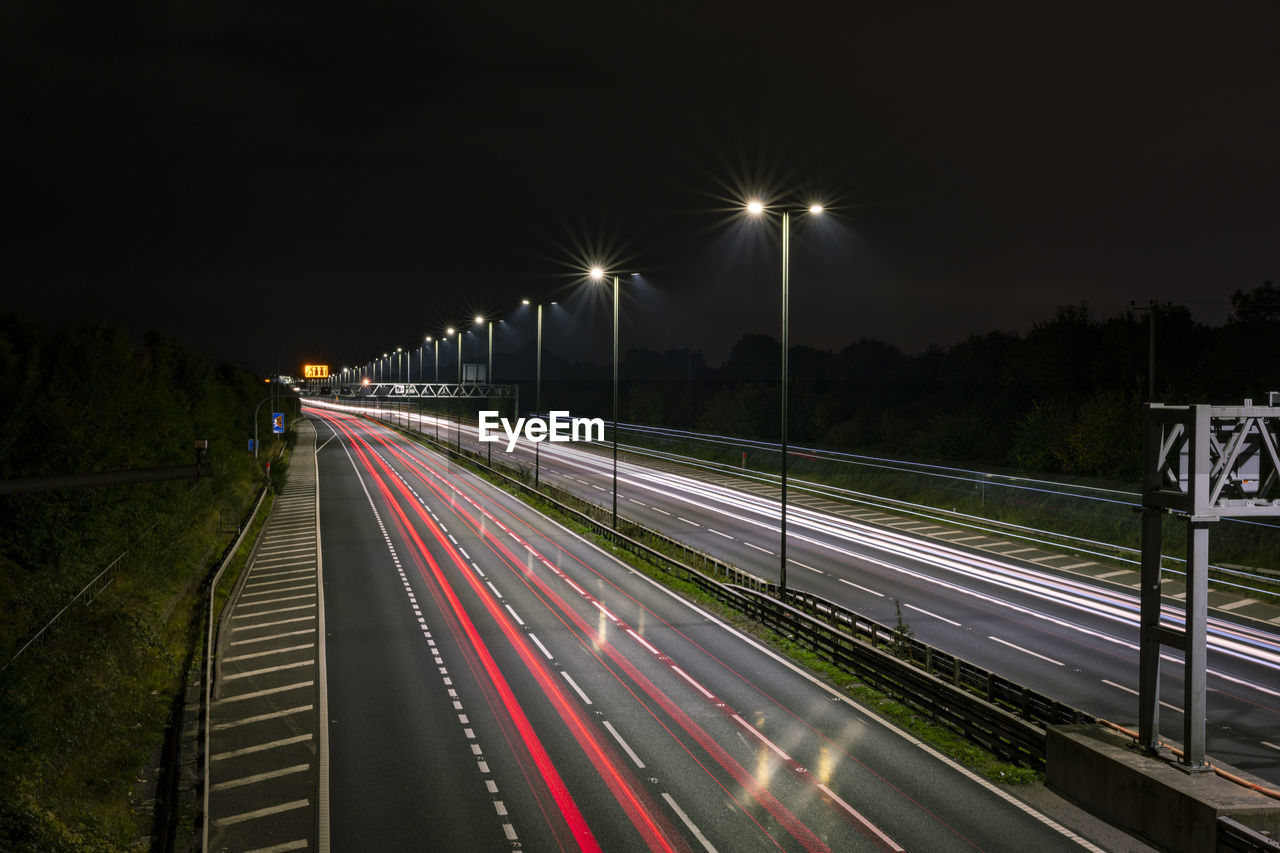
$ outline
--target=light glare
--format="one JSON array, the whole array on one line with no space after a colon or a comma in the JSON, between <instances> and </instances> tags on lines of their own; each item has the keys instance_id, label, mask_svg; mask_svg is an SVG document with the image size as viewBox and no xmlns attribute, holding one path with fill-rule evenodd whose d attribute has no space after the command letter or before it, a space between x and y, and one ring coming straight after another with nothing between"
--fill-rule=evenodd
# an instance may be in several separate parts
<instances>
[{"instance_id":1,"label":"light glare","mask_svg":"<svg viewBox=\"0 0 1280 853\"><path fill-rule=\"evenodd\" d=\"M809 213L814 215L818 215L822 213L824 209L823 205L819 203L813 203L809 208Z\"/></svg>"},{"instance_id":2,"label":"light glare","mask_svg":"<svg viewBox=\"0 0 1280 853\"><path fill-rule=\"evenodd\" d=\"M752 199L747 204L746 209L749 214L755 216L762 214L764 210L764 204L760 200Z\"/></svg>"}]
</instances>

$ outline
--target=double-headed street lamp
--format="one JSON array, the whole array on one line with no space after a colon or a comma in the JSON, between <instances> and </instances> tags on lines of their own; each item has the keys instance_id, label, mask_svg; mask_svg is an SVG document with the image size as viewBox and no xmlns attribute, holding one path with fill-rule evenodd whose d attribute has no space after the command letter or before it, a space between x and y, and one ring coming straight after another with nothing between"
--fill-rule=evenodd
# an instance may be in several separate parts
<instances>
[{"instance_id":1,"label":"double-headed street lamp","mask_svg":"<svg viewBox=\"0 0 1280 853\"><path fill-rule=\"evenodd\" d=\"M779 597L785 601L787 587L787 533L786 529L787 511L788 416L789 301L790 211L784 209L781 213L782 243L781 312L781 451L780 502L780 548ZM764 215L767 210L765 203L757 198L747 202L745 209L750 216L757 217ZM821 204L813 203L806 210L811 215L820 215L824 209Z\"/></svg>"}]
</instances>

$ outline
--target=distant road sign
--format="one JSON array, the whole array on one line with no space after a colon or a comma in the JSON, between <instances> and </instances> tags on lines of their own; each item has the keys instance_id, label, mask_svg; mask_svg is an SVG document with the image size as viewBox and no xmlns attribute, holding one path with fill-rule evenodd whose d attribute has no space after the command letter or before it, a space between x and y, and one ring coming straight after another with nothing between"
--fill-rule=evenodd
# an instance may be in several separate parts
<instances>
[{"instance_id":1,"label":"distant road sign","mask_svg":"<svg viewBox=\"0 0 1280 853\"><path fill-rule=\"evenodd\" d=\"M284 427L284 413L273 413L273 433L278 434L283 434L285 430Z\"/></svg>"},{"instance_id":2,"label":"distant road sign","mask_svg":"<svg viewBox=\"0 0 1280 853\"><path fill-rule=\"evenodd\" d=\"M304 378L309 379L323 379L329 377L329 365L304 365Z\"/></svg>"}]
</instances>

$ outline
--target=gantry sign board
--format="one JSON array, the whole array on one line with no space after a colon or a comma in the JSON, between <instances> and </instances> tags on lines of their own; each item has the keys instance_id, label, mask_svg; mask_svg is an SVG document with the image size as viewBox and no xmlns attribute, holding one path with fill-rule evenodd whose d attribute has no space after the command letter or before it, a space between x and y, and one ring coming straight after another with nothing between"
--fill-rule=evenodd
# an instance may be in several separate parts
<instances>
[{"instance_id":1,"label":"gantry sign board","mask_svg":"<svg viewBox=\"0 0 1280 853\"><path fill-rule=\"evenodd\" d=\"M309 364L304 366L304 379L325 379L329 377L329 365L315 365Z\"/></svg>"}]
</instances>

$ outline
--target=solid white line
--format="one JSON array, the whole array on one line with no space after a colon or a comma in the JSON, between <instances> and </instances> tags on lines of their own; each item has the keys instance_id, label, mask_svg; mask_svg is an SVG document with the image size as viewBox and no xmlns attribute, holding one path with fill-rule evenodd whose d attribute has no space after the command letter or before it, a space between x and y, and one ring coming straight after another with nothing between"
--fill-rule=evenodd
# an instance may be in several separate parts
<instances>
[{"instance_id":1,"label":"solid white line","mask_svg":"<svg viewBox=\"0 0 1280 853\"><path fill-rule=\"evenodd\" d=\"M277 649L222 658L222 662L231 662L264 657L272 655L281 654L306 649L311 649L315 647L315 643L306 643L308 644L299 645Z\"/></svg>"},{"instance_id":2,"label":"solid white line","mask_svg":"<svg viewBox=\"0 0 1280 853\"><path fill-rule=\"evenodd\" d=\"M256 670L254 670L222 676L223 681L229 681L243 678L252 677L263 674L313 665L315 662L314 658L308 660L295 662L288 664Z\"/></svg>"},{"instance_id":3,"label":"solid white line","mask_svg":"<svg viewBox=\"0 0 1280 853\"><path fill-rule=\"evenodd\" d=\"M1064 666L1065 664L1041 654L988 634L988 639L1035 657L1059 666Z\"/></svg>"},{"instance_id":4,"label":"solid white line","mask_svg":"<svg viewBox=\"0 0 1280 853\"><path fill-rule=\"evenodd\" d=\"M266 772L217 783L212 786L212 790L224 790L297 773L304 772L310 768L310 764L301 764Z\"/></svg>"},{"instance_id":5,"label":"solid white line","mask_svg":"<svg viewBox=\"0 0 1280 853\"><path fill-rule=\"evenodd\" d=\"M748 542L743 542L746 546L762 552L771 556L775 553L766 549Z\"/></svg>"},{"instance_id":6,"label":"solid white line","mask_svg":"<svg viewBox=\"0 0 1280 853\"><path fill-rule=\"evenodd\" d=\"M313 633L314 629L310 628L297 630L247 639L231 641L230 645L242 645L274 640L285 637L294 636Z\"/></svg>"},{"instance_id":7,"label":"solid white line","mask_svg":"<svg viewBox=\"0 0 1280 853\"><path fill-rule=\"evenodd\" d=\"M838 578L839 581L879 597L884 597L884 594L875 590L868 588L843 578Z\"/></svg>"},{"instance_id":8,"label":"solid white line","mask_svg":"<svg viewBox=\"0 0 1280 853\"><path fill-rule=\"evenodd\" d=\"M250 597L256 597L272 595L283 592L291 592L295 591L315 588L316 584L312 582L290 587L282 587L252 592L243 592L240 597L242 599ZM289 580L279 581L273 583L283 583L294 582ZM295 581L301 579L292 579ZM254 603L262 603L260 602L251 602Z\"/></svg>"},{"instance_id":9,"label":"solid white line","mask_svg":"<svg viewBox=\"0 0 1280 853\"><path fill-rule=\"evenodd\" d=\"M278 579L270 580L255 580L245 584L245 588L256 587L295 582L304 578L296 577L278 577ZM266 578L275 577L279 575L287 575L294 576L301 575L308 576L312 574L312 570L308 568L290 570L285 572L268 573L264 574L255 572L253 576L256 578Z\"/></svg>"},{"instance_id":10,"label":"solid white line","mask_svg":"<svg viewBox=\"0 0 1280 853\"><path fill-rule=\"evenodd\" d=\"M237 633L285 624L301 622L312 622L316 617L308 616L302 616L251 625L240 626L233 629L233 633ZM254 638L256 639L265 639L270 637ZM245 640L244 642L249 642L252 640Z\"/></svg>"},{"instance_id":11,"label":"solid white line","mask_svg":"<svg viewBox=\"0 0 1280 853\"><path fill-rule=\"evenodd\" d=\"M248 724L282 717L311 710L315 707L309 704L241 719L211 726L213 730L222 730Z\"/></svg>"},{"instance_id":12,"label":"solid white line","mask_svg":"<svg viewBox=\"0 0 1280 853\"><path fill-rule=\"evenodd\" d=\"M246 607L266 605L268 606L287 601L293 601L307 599L316 597L313 591L312 593L288 596L281 596L274 598L261 600L261 601L244 602L242 606ZM289 590L275 590L266 592L269 594ZM251 595L260 595L263 593L254 593ZM242 609L238 605L237 610Z\"/></svg>"},{"instance_id":13,"label":"solid white line","mask_svg":"<svg viewBox=\"0 0 1280 853\"><path fill-rule=\"evenodd\" d=\"M315 680L309 680L288 685L260 690L221 698L216 700L214 704L220 705L227 703L250 699L282 692L314 686Z\"/></svg>"},{"instance_id":14,"label":"solid white line","mask_svg":"<svg viewBox=\"0 0 1280 853\"><path fill-rule=\"evenodd\" d=\"M231 616L231 619L236 620L256 617L294 611L315 609L316 604L312 604L302 605L272 610L243 613L237 613ZM279 624L276 622L269 622L246 626L244 627L265 627L266 625Z\"/></svg>"},{"instance_id":15,"label":"solid white line","mask_svg":"<svg viewBox=\"0 0 1280 853\"><path fill-rule=\"evenodd\" d=\"M251 574L252 577L261 577L272 576L276 569L281 569L293 566L312 566L316 563L314 559L298 560L291 558L283 558L291 561L278 563L274 560L264 561L255 561ZM264 568L272 570L271 572L263 572Z\"/></svg>"},{"instance_id":16,"label":"solid white line","mask_svg":"<svg viewBox=\"0 0 1280 853\"><path fill-rule=\"evenodd\" d=\"M718 853L718 851L674 800L669 793L663 792L662 796L673 810L681 819L703 846L708 853Z\"/></svg>"},{"instance_id":17,"label":"solid white line","mask_svg":"<svg viewBox=\"0 0 1280 853\"><path fill-rule=\"evenodd\" d=\"M273 815L292 810L309 806L309 800L303 799L266 808L214 820L214 823L220 826L224 826Z\"/></svg>"},{"instance_id":18,"label":"solid white line","mask_svg":"<svg viewBox=\"0 0 1280 853\"><path fill-rule=\"evenodd\" d=\"M905 849L881 830L873 823L833 792L826 784L819 782L816 786L852 816L863 826L874 834L894 853L906 853Z\"/></svg>"},{"instance_id":19,"label":"solid white line","mask_svg":"<svg viewBox=\"0 0 1280 853\"><path fill-rule=\"evenodd\" d=\"M310 732L305 734L220 753L216 753L211 756L211 760L222 760L272 749L312 740L313 736Z\"/></svg>"},{"instance_id":20,"label":"solid white line","mask_svg":"<svg viewBox=\"0 0 1280 853\"><path fill-rule=\"evenodd\" d=\"M931 612L922 608L910 604L906 604L903 606L940 620L957 627L961 627L961 623Z\"/></svg>"},{"instance_id":21,"label":"solid white line","mask_svg":"<svg viewBox=\"0 0 1280 853\"><path fill-rule=\"evenodd\" d=\"M628 755L639 768L643 769L646 766L634 751L621 736L610 722L606 720L602 723L617 741Z\"/></svg>"}]
</instances>

